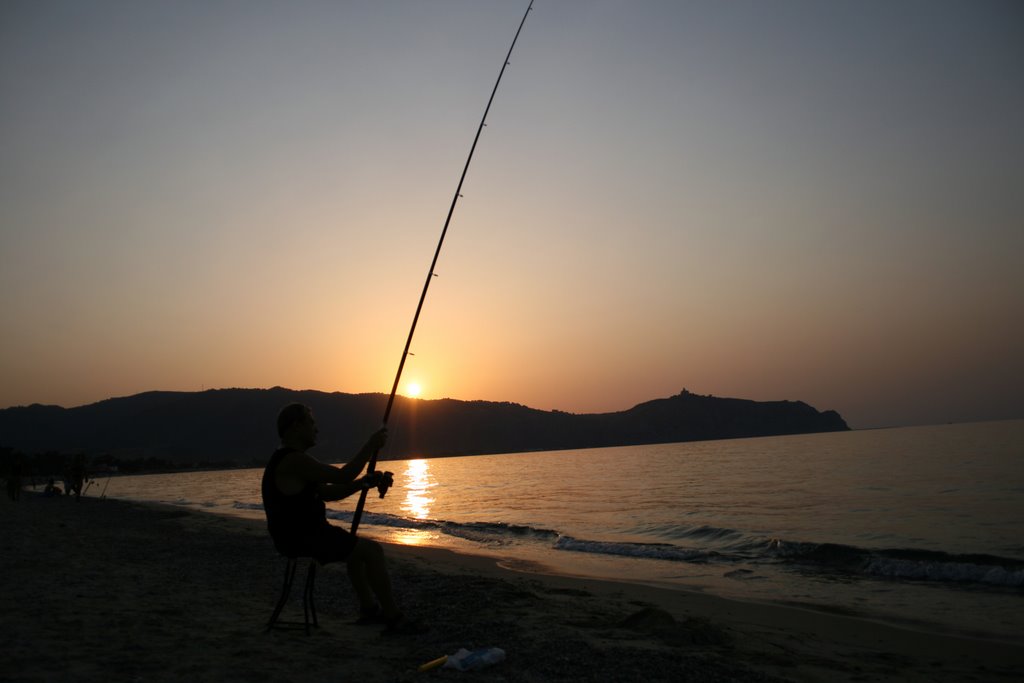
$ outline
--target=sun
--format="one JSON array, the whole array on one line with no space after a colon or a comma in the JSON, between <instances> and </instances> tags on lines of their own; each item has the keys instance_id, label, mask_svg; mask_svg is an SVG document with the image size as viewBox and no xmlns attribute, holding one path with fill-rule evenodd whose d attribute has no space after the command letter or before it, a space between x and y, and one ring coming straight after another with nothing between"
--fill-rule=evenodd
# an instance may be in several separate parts
<instances>
[{"instance_id":1,"label":"sun","mask_svg":"<svg viewBox=\"0 0 1024 683\"><path fill-rule=\"evenodd\" d=\"M417 382L414 381L407 384L405 392L408 397L415 398L419 397L422 392L422 386Z\"/></svg>"}]
</instances>

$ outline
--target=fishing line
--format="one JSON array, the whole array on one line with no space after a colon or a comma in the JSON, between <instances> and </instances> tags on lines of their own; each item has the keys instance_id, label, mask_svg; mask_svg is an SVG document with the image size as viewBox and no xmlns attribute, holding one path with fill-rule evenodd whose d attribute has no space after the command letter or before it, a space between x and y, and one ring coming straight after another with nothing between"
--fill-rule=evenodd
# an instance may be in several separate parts
<instances>
[{"instance_id":1,"label":"fishing line","mask_svg":"<svg viewBox=\"0 0 1024 683\"><path fill-rule=\"evenodd\" d=\"M405 346L401 356L394 382L384 413L382 423L386 427L388 422L402 374L417 324L434 272L451 219L461 194L461 190L471 161L499 85L528 14L532 10L533 0L531 0L527 9L522 18L501 68L477 130L455 192L419 299ZM368 492L365 488L361 493L352 521L351 533L356 534ZM366 472L371 473L375 472L378 453L375 450L368 463ZM379 496L383 499L388 486L378 487Z\"/></svg>"}]
</instances>

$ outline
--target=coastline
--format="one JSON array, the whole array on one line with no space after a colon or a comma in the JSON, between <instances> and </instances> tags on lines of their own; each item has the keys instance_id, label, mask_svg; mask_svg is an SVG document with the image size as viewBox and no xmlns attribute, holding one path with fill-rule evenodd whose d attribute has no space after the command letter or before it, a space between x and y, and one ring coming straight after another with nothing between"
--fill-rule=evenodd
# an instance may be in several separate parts
<instances>
[{"instance_id":1,"label":"coastline","mask_svg":"<svg viewBox=\"0 0 1024 683\"><path fill-rule=\"evenodd\" d=\"M378 627L353 625L355 606L342 565L319 568L315 591L320 628L307 638L301 630L262 631L280 588L284 562L273 549L262 521L206 514L169 506L115 500L48 498L25 492L20 502L1 502L0 562L6 582L0 617L0 679L12 681L96 680L377 681L424 681L461 675L446 669L417 674L416 666L462 648L496 646L507 650L507 661L472 675L484 681L606 680L772 681L915 680L1014 680L1024 666L1024 646L919 632L840 615L627 583L530 573L500 567L495 559L415 546L386 545L396 594L409 613L432 624L427 635L383 638ZM301 618L301 601L295 596L285 607L284 619Z\"/></svg>"}]
</instances>

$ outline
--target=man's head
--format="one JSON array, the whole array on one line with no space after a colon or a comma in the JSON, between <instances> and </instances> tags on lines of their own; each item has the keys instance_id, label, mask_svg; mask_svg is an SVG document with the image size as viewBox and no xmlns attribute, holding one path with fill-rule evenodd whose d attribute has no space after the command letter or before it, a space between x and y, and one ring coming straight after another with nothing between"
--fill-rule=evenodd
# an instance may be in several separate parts
<instances>
[{"instance_id":1,"label":"man's head","mask_svg":"<svg viewBox=\"0 0 1024 683\"><path fill-rule=\"evenodd\" d=\"M305 448L315 445L318 430L311 410L308 406L298 403L286 405L280 412L277 419L277 430L282 442Z\"/></svg>"}]
</instances>

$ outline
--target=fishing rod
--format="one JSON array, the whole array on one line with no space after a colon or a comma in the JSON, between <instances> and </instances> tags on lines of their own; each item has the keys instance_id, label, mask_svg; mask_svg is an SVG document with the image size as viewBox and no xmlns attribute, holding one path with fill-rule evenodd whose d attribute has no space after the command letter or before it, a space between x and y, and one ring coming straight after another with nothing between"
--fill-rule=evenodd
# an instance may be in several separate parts
<instances>
[{"instance_id":1,"label":"fishing rod","mask_svg":"<svg viewBox=\"0 0 1024 683\"><path fill-rule=\"evenodd\" d=\"M108 477L103 487L100 497L101 499L105 499L106 490L109 485L112 475L112 471L108 473Z\"/></svg>"},{"instance_id":2,"label":"fishing rod","mask_svg":"<svg viewBox=\"0 0 1024 683\"><path fill-rule=\"evenodd\" d=\"M533 0L531 1L520 23L501 68L480 122L455 192L418 302L405 346L401 356L394 382L383 416L383 426L386 427L388 422L402 374L418 321L429 287L434 276L434 272L451 219L461 194L462 187L493 101L499 85L528 14L532 10ZM368 493L368 489L363 489L354 513L351 529L352 535L357 532ZM375 472L378 452L374 451L367 465L367 474ZM378 488L379 496L383 498L391 481L384 481Z\"/></svg>"}]
</instances>

